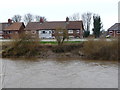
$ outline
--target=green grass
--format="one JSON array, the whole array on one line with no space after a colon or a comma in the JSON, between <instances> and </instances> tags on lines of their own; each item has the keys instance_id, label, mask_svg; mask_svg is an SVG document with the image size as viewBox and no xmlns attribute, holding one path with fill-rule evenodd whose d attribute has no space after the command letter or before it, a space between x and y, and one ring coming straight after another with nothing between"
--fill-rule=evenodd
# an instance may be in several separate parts
<instances>
[{"instance_id":1,"label":"green grass","mask_svg":"<svg viewBox=\"0 0 120 90\"><path fill-rule=\"evenodd\" d=\"M40 41L41 44L46 44L57 45L57 42L55 41ZM81 41L64 41L64 43L74 44L75 43L81 43Z\"/></svg>"}]
</instances>

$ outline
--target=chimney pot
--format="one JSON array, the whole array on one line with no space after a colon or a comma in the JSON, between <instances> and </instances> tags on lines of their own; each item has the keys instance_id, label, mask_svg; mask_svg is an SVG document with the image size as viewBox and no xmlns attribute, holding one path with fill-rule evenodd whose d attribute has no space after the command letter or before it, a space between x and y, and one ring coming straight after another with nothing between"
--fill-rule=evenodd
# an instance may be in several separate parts
<instances>
[{"instance_id":1,"label":"chimney pot","mask_svg":"<svg viewBox=\"0 0 120 90\"><path fill-rule=\"evenodd\" d=\"M8 19L8 23L11 24L12 24L12 20L10 19Z\"/></svg>"}]
</instances>

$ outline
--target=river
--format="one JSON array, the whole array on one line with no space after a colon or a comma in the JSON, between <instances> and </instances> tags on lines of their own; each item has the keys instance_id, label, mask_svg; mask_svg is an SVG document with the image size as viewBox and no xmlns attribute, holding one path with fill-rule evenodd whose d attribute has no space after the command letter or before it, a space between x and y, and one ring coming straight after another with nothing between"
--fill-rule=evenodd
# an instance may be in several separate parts
<instances>
[{"instance_id":1,"label":"river","mask_svg":"<svg viewBox=\"0 0 120 90\"><path fill-rule=\"evenodd\" d=\"M118 66L117 62L113 61L103 61L85 60L77 60L79 59L69 60L65 59L64 61L63 59L57 60L44 60L40 59L35 61L17 60L4 59L0 59L2 62L1 66L3 70L1 74L0 72L0 79L2 76L3 82L3 83L1 87L6 88L118 88Z\"/></svg>"}]
</instances>

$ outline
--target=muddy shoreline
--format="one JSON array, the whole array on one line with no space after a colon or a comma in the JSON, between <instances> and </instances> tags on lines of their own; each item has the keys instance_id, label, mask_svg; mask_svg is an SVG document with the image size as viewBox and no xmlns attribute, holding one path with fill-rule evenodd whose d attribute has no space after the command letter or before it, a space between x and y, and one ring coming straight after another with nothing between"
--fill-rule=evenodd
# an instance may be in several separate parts
<instances>
[{"instance_id":1,"label":"muddy shoreline","mask_svg":"<svg viewBox=\"0 0 120 90\"><path fill-rule=\"evenodd\" d=\"M76 44L64 44L60 46L58 45L46 45L38 44L34 45L33 42L30 46L27 42L27 45L17 43L17 44L13 46L9 45L6 45L2 46L2 50L1 53L3 58L34 58L52 59L61 58L75 58L95 60L120 60L120 58L119 51L120 53L118 42L116 41L109 42L105 41L87 41L89 42L85 42Z\"/></svg>"}]
</instances>

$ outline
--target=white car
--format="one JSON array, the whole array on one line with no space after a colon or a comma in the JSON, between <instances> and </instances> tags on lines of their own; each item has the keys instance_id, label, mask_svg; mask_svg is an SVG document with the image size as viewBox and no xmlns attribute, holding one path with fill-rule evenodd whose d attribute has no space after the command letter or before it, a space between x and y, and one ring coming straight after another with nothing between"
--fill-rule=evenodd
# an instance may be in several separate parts
<instances>
[{"instance_id":1,"label":"white car","mask_svg":"<svg viewBox=\"0 0 120 90\"><path fill-rule=\"evenodd\" d=\"M107 35L106 38L110 38L110 35Z\"/></svg>"}]
</instances>

